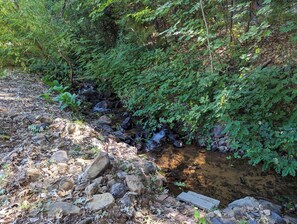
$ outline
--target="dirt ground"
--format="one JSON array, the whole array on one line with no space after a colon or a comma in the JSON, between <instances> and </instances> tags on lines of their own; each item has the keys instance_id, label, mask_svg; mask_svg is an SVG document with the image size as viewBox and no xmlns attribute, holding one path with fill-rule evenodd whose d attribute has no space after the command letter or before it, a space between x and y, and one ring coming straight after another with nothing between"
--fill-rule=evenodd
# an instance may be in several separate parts
<instances>
[{"instance_id":1,"label":"dirt ground","mask_svg":"<svg viewBox=\"0 0 297 224\"><path fill-rule=\"evenodd\" d=\"M143 175L143 184L145 188L142 193L136 194L127 192L129 204L124 206L121 198L115 198L114 202L107 207L95 211L88 208L88 202L93 200L92 194L86 193L86 187L91 184L91 180L81 183L81 175L96 156L100 150L105 150L109 156L111 165L100 177L101 183L99 193L109 192L112 185L117 182L126 183L120 179L118 173L126 172L130 175L135 175L141 173L141 164L148 162L137 156L135 148L120 142L116 142L113 138L105 137L84 121L67 111L61 111L55 102L47 102L38 96L47 91L47 87L43 85L39 77L18 72L12 72L9 76L0 78L0 223L134 223L195 223L193 208L175 200L163 186L164 180L156 178L156 174ZM63 209L52 211L57 202L64 202L70 206L70 211Z\"/></svg>"}]
</instances>

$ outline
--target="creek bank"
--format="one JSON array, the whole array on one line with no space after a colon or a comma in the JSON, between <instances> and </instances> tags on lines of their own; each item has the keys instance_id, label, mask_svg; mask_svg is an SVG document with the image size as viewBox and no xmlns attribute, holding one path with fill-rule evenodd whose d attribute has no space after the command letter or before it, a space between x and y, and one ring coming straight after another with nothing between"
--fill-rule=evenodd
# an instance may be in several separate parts
<instances>
[{"instance_id":1,"label":"creek bank","mask_svg":"<svg viewBox=\"0 0 297 224\"><path fill-rule=\"evenodd\" d=\"M139 152L161 152L163 147L170 143L177 148L182 148L184 144L181 136L186 134L181 132L178 127L173 130L169 129L166 125L159 125L162 127L151 133L149 133L136 123L137 118L132 117L123 107L123 104L120 99L110 92L102 93L97 92L95 87L88 85L83 85L77 92L80 100L89 106L85 107L84 111L82 111L87 117L91 117L92 122L94 121L94 117L99 116L96 129L99 131L103 131L107 137L110 134L116 136L119 140L137 148ZM210 148L214 151L219 151L223 153L231 152L233 151L229 145L228 141L228 137L224 132L224 125L215 125L209 137L203 136L199 136L194 140L199 147L206 147L208 142L210 142Z\"/></svg>"},{"instance_id":2,"label":"creek bank","mask_svg":"<svg viewBox=\"0 0 297 224\"><path fill-rule=\"evenodd\" d=\"M119 223L145 223L148 219L153 223L193 223L193 209L188 205L179 202L169 195L163 185L165 180L152 163L138 157L136 148L116 139L110 132L107 136L104 131L97 132L94 127L100 127L97 114L94 118L94 124L76 120L71 113L59 110L58 105L50 104L36 96L48 90L37 77L21 74L13 74L0 81L0 95L5 97L0 97L0 117L1 133L7 134L8 138L0 142L0 174L1 178L0 187L0 217L1 223ZM167 201L159 201L158 197L163 194L167 194ZM99 121L108 125L109 121L105 118ZM37 128L47 121L46 128ZM92 98L92 93L88 97ZM116 127L111 127L114 131Z\"/></svg>"},{"instance_id":3,"label":"creek bank","mask_svg":"<svg viewBox=\"0 0 297 224\"><path fill-rule=\"evenodd\" d=\"M138 152L148 152L149 154L166 175L170 189L177 188L176 186L172 188L174 182L180 181L191 182L187 189L202 193L210 196L215 195L215 198L223 198L223 202L222 206L228 205L232 200L249 195L256 197L265 198L280 203L280 201L276 200L278 192L283 192L280 194L287 198L286 194L292 196L292 202L296 204L296 198L294 198L294 184L296 188L296 180L286 188L286 183L288 183L290 178L283 183L280 177L269 172L263 172L258 167L255 169L244 161L244 166L243 170L240 169L239 175L235 175L235 178L229 178L237 171L233 168L233 163L242 163L240 160L236 162L232 160L228 161L225 156L233 151L228 142L228 137L224 132L225 127L220 124L214 126L211 135L211 139L201 136L197 137L197 144L200 148L196 146L184 146L179 136L168 129L164 127L153 133L151 138L145 141L148 135L141 127L137 126L135 121L123 107L112 107L112 105L122 105L121 103L109 102L109 113L99 113L97 117L107 116L111 117L112 122L109 124L110 130L106 135L112 135L116 137L116 141L124 142L137 148ZM208 169L204 170L204 165L200 162L209 163L209 159L205 159L209 153L211 157L215 152L215 157ZM211 152L207 152L200 147L206 148L206 141L211 142ZM174 160L175 156L184 163L175 164ZM110 98L102 98L98 100L110 101ZM217 181L207 181L214 178L220 179ZM217 155L222 158L216 162ZM222 187L227 189L220 192ZM297 212L293 209L292 215ZM217 176L212 176L217 171ZM186 181L191 178L194 181ZM112 100L118 101L118 99L113 98ZM228 175L221 175L222 172ZM113 125L115 121L118 125ZM170 150L170 155L166 152ZM190 151L191 149L192 153L186 153ZM213 168L215 172L211 172ZM207 191L203 190L207 187ZM285 189L284 193L281 189ZM197 154L200 154L197 159Z\"/></svg>"},{"instance_id":4,"label":"creek bank","mask_svg":"<svg viewBox=\"0 0 297 224\"><path fill-rule=\"evenodd\" d=\"M86 122L76 120L71 114L58 109L58 105L48 104L35 96L47 90L36 77L16 74L0 81L0 95L9 97L0 99L0 111L1 133L5 133L9 138L0 142L1 161L0 166L0 175L3 180L0 184L0 218L2 223L120 223L145 223L148 219L152 223L186 223L190 224L195 223L193 206L177 201L165 187L166 179L159 171L160 165L155 157L150 155L167 155L167 144L161 154L147 153L147 159L142 158L138 155L139 149L124 142L112 133L118 131L122 134L121 138L127 141L132 141L127 136L137 136L138 132L133 130L136 124L132 123L132 129L124 131L119 128L124 120L113 112L95 113L91 112L88 116ZM172 165L176 162L174 156L187 151L187 146L180 150L175 148L170 160ZM191 157L180 157L179 161L183 160L192 165ZM170 168L173 174L178 178L180 174ZM106 124L111 131L101 130ZM218 184L211 183L205 187L210 188ZM216 196L215 192L208 192L209 196ZM37 128L46 122L46 128ZM112 120L118 120L119 126L115 125ZM226 193L218 190L218 196ZM205 216L206 212L200 211L201 216ZM121 108L117 108L122 113L126 112ZM94 97L94 105L98 99ZM111 119L110 125L107 117ZM230 184L228 190L232 189ZM88 94L91 99L92 94ZM130 115L126 114L125 118Z\"/></svg>"}]
</instances>

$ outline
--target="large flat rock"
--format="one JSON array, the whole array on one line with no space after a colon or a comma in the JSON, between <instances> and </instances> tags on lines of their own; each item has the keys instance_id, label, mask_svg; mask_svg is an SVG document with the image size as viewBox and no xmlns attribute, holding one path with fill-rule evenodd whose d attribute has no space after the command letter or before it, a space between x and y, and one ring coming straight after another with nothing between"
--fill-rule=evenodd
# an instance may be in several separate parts
<instances>
[{"instance_id":1,"label":"large flat rock","mask_svg":"<svg viewBox=\"0 0 297 224\"><path fill-rule=\"evenodd\" d=\"M90 210L95 211L102 209L109 206L110 205L114 203L114 197L109 193L105 193L103 194L99 194L93 195L93 197L91 201L87 204L87 206Z\"/></svg>"},{"instance_id":2,"label":"large flat rock","mask_svg":"<svg viewBox=\"0 0 297 224\"><path fill-rule=\"evenodd\" d=\"M178 200L187 202L192 204L196 206L201 209L207 210L207 211L211 210L216 207L220 204L220 201L216 199L211 198L197 193L190 191L188 192L183 192L177 196L177 198Z\"/></svg>"}]
</instances>

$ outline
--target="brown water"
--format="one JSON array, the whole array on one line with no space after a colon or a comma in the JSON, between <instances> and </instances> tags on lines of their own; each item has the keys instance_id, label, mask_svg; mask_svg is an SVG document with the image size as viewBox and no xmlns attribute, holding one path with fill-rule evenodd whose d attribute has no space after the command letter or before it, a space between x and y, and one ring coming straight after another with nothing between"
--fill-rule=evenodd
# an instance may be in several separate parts
<instances>
[{"instance_id":1,"label":"brown water","mask_svg":"<svg viewBox=\"0 0 297 224\"><path fill-rule=\"evenodd\" d=\"M188 146L179 150L168 145L159 155L154 155L156 163L166 175L171 192L177 195L182 191L191 190L220 200L223 207L232 201L247 196L252 196L259 199L260 198L267 199L271 201L288 207L297 203L297 178L289 177L284 178L271 171L266 172L262 172L261 166L250 166L246 160L225 159L229 155L216 152L212 152L199 149L193 146ZM178 187L173 184L175 181L185 183L186 187Z\"/></svg>"}]
</instances>

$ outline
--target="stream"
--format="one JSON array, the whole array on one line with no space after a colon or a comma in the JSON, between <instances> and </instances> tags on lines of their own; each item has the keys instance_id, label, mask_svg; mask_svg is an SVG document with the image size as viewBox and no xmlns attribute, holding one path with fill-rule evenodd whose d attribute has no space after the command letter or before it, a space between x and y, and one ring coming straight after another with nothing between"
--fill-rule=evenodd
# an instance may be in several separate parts
<instances>
[{"instance_id":1,"label":"stream","mask_svg":"<svg viewBox=\"0 0 297 224\"><path fill-rule=\"evenodd\" d=\"M170 190L174 195L178 195L180 192L190 190L220 200L222 207L226 206L231 202L237 199L247 196L251 196L260 199L267 199L273 202L289 207L297 203L297 178L291 177L282 177L273 171L262 172L261 166L252 166L245 160L231 159L227 159L228 154L223 154L219 152L208 151L204 149L200 149L195 146L186 146L181 149L176 149L172 146L168 146L163 149L162 153L153 156L157 165L161 168L168 180L168 186ZM177 182L181 182L183 186L178 186Z\"/></svg>"},{"instance_id":2,"label":"stream","mask_svg":"<svg viewBox=\"0 0 297 224\"><path fill-rule=\"evenodd\" d=\"M161 172L167 179L167 186L170 192L176 196L183 191L189 190L217 199L221 201L220 207L224 207L234 200L248 196L254 197L257 199L266 199L272 202L283 205L285 212L296 216L294 207L297 203L297 177L283 177L277 174L273 171L267 171L263 172L260 164L256 166L249 165L247 160L233 159L230 153L224 153L217 151L208 151L195 145L181 145L179 140L171 140L175 135L169 133L168 137L163 139L162 130L154 134L152 138L145 143L144 136L142 136L143 130L135 125L133 119L125 110L121 105L120 100L113 100L108 96L100 99L105 100L98 103L98 96L90 94L97 101L87 100L93 103L92 108L84 113L89 123L95 123L100 120L110 119L110 122L98 125L98 129L106 136L115 136L117 140L141 148L146 147L148 150L141 150L140 152L156 163L161 170ZM163 144L157 145L152 144L147 148L148 144L155 138ZM150 151L150 147L159 149Z\"/></svg>"}]
</instances>

